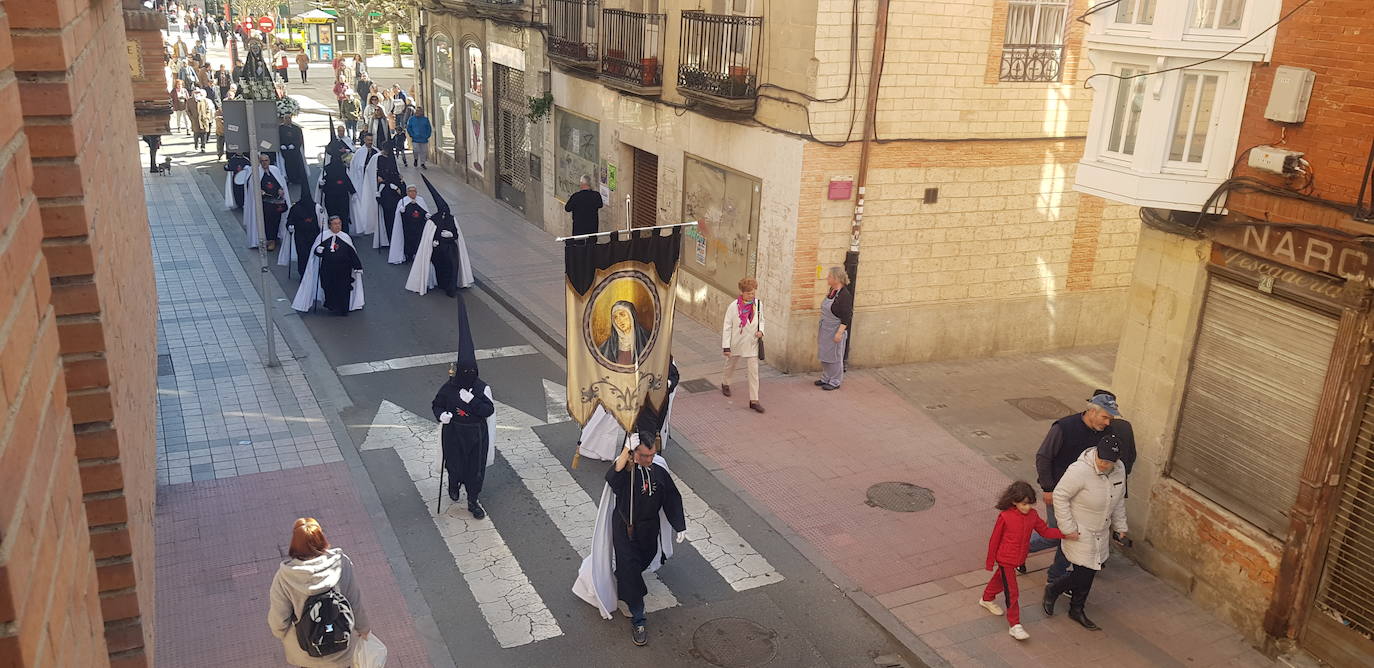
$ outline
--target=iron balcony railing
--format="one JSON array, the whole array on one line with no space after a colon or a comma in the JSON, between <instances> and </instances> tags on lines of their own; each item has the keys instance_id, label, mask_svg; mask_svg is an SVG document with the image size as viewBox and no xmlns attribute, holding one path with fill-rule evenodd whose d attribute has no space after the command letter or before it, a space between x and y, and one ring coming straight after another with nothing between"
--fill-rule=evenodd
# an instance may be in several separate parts
<instances>
[{"instance_id":1,"label":"iron balcony railing","mask_svg":"<svg viewBox=\"0 0 1374 668\"><path fill-rule=\"evenodd\" d=\"M1064 48L1061 44L1025 44L1015 45L1009 44L1003 46L999 80L1013 82L1057 82L1061 80Z\"/></svg>"},{"instance_id":2,"label":"iron balcony railing","mask_svg":"<svg viewBox=\"0 0 1374 668\"><path fill-rule=\"evenodd\" d=\"M757 91L759 56L763 17L708 14L698 10L683 10L682 17L678 78L679 89L730 99L746 99L754 97Z\"/></svg>"},{"instance_id":3,"label":"iron balcony railing","mask_svg":"<svg viewBox=\"0 0 1374 668\"><path fill-rule=\"evenodd\" d=\"M596 61L598 55L597 34L597 0L549 0L548 6L549 26L548 44L551 57L577 61Z\"/></svg>"},{"instance_id":4,"label":"iron balcony railing","mask_svg":"<svg viewBox=\"0 0 1374 668\"><path fill-rule=\"evenodd\" d=\"M649 14L616 9L605 9L602 13L602 75L648 88L662 86L662 55L666 18L666 14Z\"/></svg>"}]
</instances>

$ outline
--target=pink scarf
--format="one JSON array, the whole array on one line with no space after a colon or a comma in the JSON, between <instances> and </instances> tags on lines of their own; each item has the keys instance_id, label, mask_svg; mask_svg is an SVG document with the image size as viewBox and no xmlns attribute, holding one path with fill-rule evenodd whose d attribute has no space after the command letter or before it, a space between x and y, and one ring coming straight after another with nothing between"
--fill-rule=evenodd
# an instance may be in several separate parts
<instances>
[{"instance_id":1,"label":"pink scarf","mask_svg":"<svg viewBox=\"0 0 1374 668\"><path fill-rule=\"evenodd\" d=\"M740 327L745 328L754 316L754 306L755 302L744 302L741 298L737 298L737 308L740 319Z\"/></svg>"}]
</instances>

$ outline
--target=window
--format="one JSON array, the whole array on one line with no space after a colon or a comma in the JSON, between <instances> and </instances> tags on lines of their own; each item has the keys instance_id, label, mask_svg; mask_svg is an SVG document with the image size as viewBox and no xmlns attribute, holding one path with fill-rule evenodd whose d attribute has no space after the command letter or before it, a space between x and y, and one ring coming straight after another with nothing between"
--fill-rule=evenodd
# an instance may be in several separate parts
<instances>
[{"instance_id":1,"label":"window","mask_svg":"<svg viewBox=\"0 0 1374 668\"><path fill-rule=\"evenodd\" d=\"M1067 0L1017 0L1009 3L999 80L1052 82L1061 80L1064 42L1066 32Z\"/></svg>"},{"instance_id":2,"label":"window","mask_svg":"<svg viewBox=\"0 0 1374 668\"><path fill-rule=\"evenodd\" d=\"M1114 18L1115 23L1147 26L1153 24L1156 0L1121 0L1116 6Z\"/></svg>"},{"instance_id":3,"label":"window","mask_svg":"<svg viewBox=\"0 0 1374 668\"><path fill-rule=\"evenodd\" d=\"M1242 26L1242 22L1245 8L1245 0L1195 0L1193 18L1190 27L1197 29L1239 30Z\"/></svg>"},{"instance_id":4,"label":"window","mask_svg":"<svg viewBox=\"0 0 1374 668\"><path fill-rule=\"evenodd\" d=\"M1106 151L1126 156L1134 156L1144 98L1145 76L1129 79L1124 78L1145 73L1145 69L1141 67L1125 66L1117 69L1117 75L1122 78L1115 81L1116 90L1110 111L1111 124Z\"/></svg>"},{"instance_id":5,"label":"window","mask_svg":"<svg viewBox=\"0 0 1374 668\"><path fill-rule=\"evenodd\" d=\"M432 37L430 60L433 79L434 97L430 113L433 130L432 140L440 153L452 157L456 150L455 131L457 126L456 115L458 111L453 83L454 61L454 54L448 37L441 34Z\"/></svg>"},{"instance_id":6,"label":"window","mask_svg":"<svg viewBox=\"0 0 1374 668\"><path fill-rule=\"evenodd\" d=\"M1182 74L1181 89L1174 119L1174 126L1167 160L1174 162L1202 164L1213 116L1220 78L1219 74L1191 73Z\"/></svg>"},{"instance_id":7,"label":"window","mask_svg":"<svg viewBox=\"0 0 1374 668\"><path fill-rule=\"evenodd\" d=\"M463 60L464 78L463 112L464 116L464 133L466 140L468 162L466 166L479 175L484 173L486 146L487 141L484 125L484 63L481 49L475 44L470 43L464 48L465 55Z\"/></svg>"}]
</instances>

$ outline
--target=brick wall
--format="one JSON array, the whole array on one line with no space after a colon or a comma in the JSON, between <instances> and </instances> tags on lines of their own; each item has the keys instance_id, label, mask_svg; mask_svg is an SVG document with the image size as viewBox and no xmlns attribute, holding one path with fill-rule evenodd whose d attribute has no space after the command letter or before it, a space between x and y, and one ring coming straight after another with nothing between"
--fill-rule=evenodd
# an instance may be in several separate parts
<instances>
[{"instance_id":1,"label":"brick wall","mask_svg":"<svg viewBox=\"0 0 1374 668\"><path fill-rule=\"evenodd\" d=\"M1243 151L1253 146L1282 144L1284 148L1304 152L1316 175L1312 195L1354 205L1372 140L1368 129L1374 126L1374 46L1369 37L1374 28L1374 16L1365 0L1326 0L1299 10L1276 31L1273 60L1269 65L1256 65L1251 79L1238 146ZM1305 122L1287 127L1262 117L1274 80L1275 67L1285 65L1312 69L1316 76ZM1231 210L1264 219L1334 225L1351 217L1338 211L1285 198L1259 194L1232 194L1226 204ZM1242 164L1236 171L1237 175L1252 176L1277 185L1303 185L1303 178L1287 182L1283 177L1253 170ZM1281 13L1290 12L1302 0L1283 0Z\"/></svg>"},{"instance_id":2,"label":"brick wall","mask_svg":"<svg viewBox=\"0 0 1374 668\"><path fill-rule=\"evenodd\" d=\"M1092 97L1080 84L1090 70L1080 56L1084 25L1071 20L1086 8L1088 0L1074 0L1070 6L1062 82L1000 82L997 78L1007 14L1007 0L892 0L878 111L878 136L886 139L908 138L1085 136ZM845 95L850 57L852 0L820 0L816 46L818 98L835 98ZM848 135L855 101L847 98L843 103L812 103L812 125L817 136L838 141ZM862 119L877 0L860 0L859 77L853 94Z\"/></svg>"},{"instance_id":3,"label":"brick wall","mask_svg":"<svg viewBox=\"0 0 1374 668\"><path fill-rule=\"evenodd\" d=\"M114 0L7 3L0 67L14 66L0 77L0 136L13 137L3 150L6 177L0 210L17 212L7 233L6 280L0 282L0 307L11 310L4 351L6 404L0 404L4 473L17 483L0 489L24 491L23 503L0 503L6 530L0 554L0 598L13 604L0 610L0 665L147 665L150 661L152 607L155 377L155 295L121 2Z\"/></svg>"}]
</instances>

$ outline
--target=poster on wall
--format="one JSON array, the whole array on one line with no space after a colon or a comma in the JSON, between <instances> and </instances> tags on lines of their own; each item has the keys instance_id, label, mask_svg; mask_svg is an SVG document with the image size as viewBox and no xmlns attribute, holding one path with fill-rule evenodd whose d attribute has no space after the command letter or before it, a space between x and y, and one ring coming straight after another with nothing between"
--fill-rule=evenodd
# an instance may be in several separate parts
<instances>
[{"instance_id":1,"label":"poster on wall","mask_svg":"<svg viewBox=\"0 0 1374 668\"><path fill-rule=\"evenodd\" d=\"M733 294L738 280L752 273L754 248L753 240L757 237L758 214L761 183L758 179L689 155L684 160L683 185L683 221L698 221L695 254L696 262L684 265L693 273L705 279L727 293Z\"/></svg>"},{"instance_id":2,"label":"poster on wall","mask_svg":"<svg viewBox=\"0 0 1374 668\"><path fill-rule=\"evenodd\" d=\"M585 175L595 179L598 173L599 125L596 121L577 115L555 106L555 117L557 129L555 184L555 192L559 198L565 199L578 190L580 177Z\"/></svg>"},{"instance_id":3,"label":"poster on wall","mask_svg":"<svg viewBox=\"0 0 1374 668\"><path fill-rule=\"evenodd\" d=\"M483 107L481 99L467 96L466 101L466 141L469 148L468 155L470 169L479 174L484 173L484 160L486 152L486 141L483 122Z\"/></svg>"}]
</instances>

